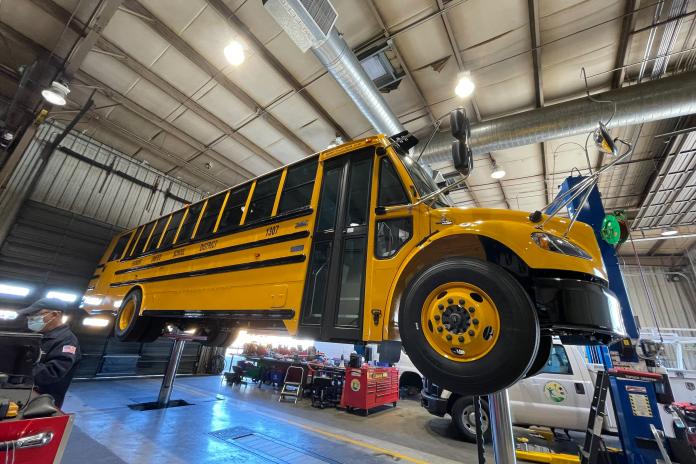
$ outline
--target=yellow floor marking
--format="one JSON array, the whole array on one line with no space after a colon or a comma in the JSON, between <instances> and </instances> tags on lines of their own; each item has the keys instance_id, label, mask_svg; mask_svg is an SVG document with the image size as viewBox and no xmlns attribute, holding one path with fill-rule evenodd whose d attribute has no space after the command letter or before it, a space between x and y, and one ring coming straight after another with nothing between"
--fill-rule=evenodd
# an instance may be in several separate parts
<instances>
[{"instance_id":1,"label":"yellow floor marking","mask_svg":"<svg viewBox=\"0 0 696 464\"><path fill-rule=\"evenodd\" d=\"M516 450L516 454L517 458L526 461L551 464L576 464L580 462L579 456L575 455L556 453L536 452L530 451Z\"/></svg>"},{"instance_id":2,"label":"yellow floor marking","mask_svg":"<svg viewBox=\"0 0 696 464\"><path fill-rule=\"evenodd\" d=\"M308 425L293 421L277 416L271 416L260 411L254 411L258 414L266 415L277 420L281 420L285 422L328 437L336 440L345 442L377 452L381 454L385 454L392 457L416 464L430 464L426 461L420 460L400 453L383 448L358 440L353 439L319 429Z\"/></svg>"}]
</instances>

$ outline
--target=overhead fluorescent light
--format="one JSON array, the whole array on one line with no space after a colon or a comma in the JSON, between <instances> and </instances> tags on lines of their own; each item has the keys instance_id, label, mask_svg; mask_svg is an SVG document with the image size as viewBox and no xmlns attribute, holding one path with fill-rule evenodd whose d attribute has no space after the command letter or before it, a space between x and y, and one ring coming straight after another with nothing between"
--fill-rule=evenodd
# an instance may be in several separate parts
<instances>
[{"instance_id":1,"label":"overhead fluorescent light","mask_svg":"<svg viewBox=\"0 0 696 464\"><path fill-rule=\"evenodd\" d=\"M102 328L108 326L110 322L110 320L105 318L93 317L87 317L83 319L83 324L84 326L95 327L100 327Z\"/></svg>"},{"instance_id":2,"label":"overhead fluorescent light","mask_svg":"<svg viewBox=\"0 0 696 464\"><path fill-rule=\"evenodd\" d=\"M470 97L468 96L472 95L475 89L475 85L471 77L470 73L460 73L455 89L455 93L458 97L463 98Z\"/></svg>"},{"instance_id":3,"label":"overhead fluorescent light","mask_svg":"<svg viewBox=\"0 0 696 464\"><path fill-rule=\"evenodd\" d=\"M243 46L241 43L235 40L229 43L224 49L224 54L228 62L233 65L237 66L243 63L245 59L245 54Z\"/></svg>"},{"instance_id":4,"label":"overhead fluorescent light","mask_svg":"<svg viewBox=\"0 0 696 464\"><path fill-rule=\"evenodd\" d=\"M493 170L490 175L493 179L500 179L506 176L506 171L494 162L493 165Z\"/></svg>"},{"instance_id":5,"label":"overhead fluorescent light","mask_svg":"<svg viewBox=\"0 0 696 464\"><path fill-rule=\"evenodd\" d=\"M77 294L70 293L57 291L50 291L46 293L46 298L53 298L61 300L66 302L71 303L75 302L77 298Z\"/></svg>"},{"instance_id":6,"label":"overhead fluorescent light","mask_svg":"<svg viewBox=\"0 0 696 464\"><path fill-rule=\"evenodd\" d=\"M664 230L661 233L662 236L673 236L678 234L678 230L672 228L668 228Z\"/></svg>"},{"instance_id":7,"label":"overhead fluorescent light","mask_svg":"<svg viewBox=\"0 0 696 464\"><path fill-rule=\"evenodd\" d=\"M52 81L50 88L44 89L41 93L42 97L48 102L54 105L63 106L67 103L66 98L70 90L67 84L56 81Z\"/></svg>"},{"instance_id":8,"label":"overhead fluorescent light","mask_svg":"<svg viewBox=\"0 0 696 464\"><path fill-rule=\"evenodd\" d=\"M0 309L0 320L13 320L17 318L17 312L13 310L8 310Z\"/></svg>"},{"instance_id":9,"label":"overhead fluorescent light","mask_svg":"<svg viewBox=\"0 0 696 464\"><path fill-rule=\"evenodd\" d=\"M25 297L30 293L31 289L26 287L19 286L7 284L0 284L0 294L8 295Z\"/></svg>"}]
</instances>

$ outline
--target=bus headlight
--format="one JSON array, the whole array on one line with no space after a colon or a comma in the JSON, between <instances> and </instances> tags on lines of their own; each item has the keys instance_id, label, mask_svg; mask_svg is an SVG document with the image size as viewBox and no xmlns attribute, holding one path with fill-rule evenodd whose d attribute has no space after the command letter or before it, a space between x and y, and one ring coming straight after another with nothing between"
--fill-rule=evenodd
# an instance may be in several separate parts
<instances>
[{"instance_id":1,"label":"bus headlight","mask_svg":"<svg viewBox=\"0 0 696 464\"><path fill-rule=\"evenodd\" d=\"M591 255L581 248L567 240L544 232L535 232L531 234L532 240L542 249L566 255L590 260L592 259Z\"/></svg>"}]
</instances>

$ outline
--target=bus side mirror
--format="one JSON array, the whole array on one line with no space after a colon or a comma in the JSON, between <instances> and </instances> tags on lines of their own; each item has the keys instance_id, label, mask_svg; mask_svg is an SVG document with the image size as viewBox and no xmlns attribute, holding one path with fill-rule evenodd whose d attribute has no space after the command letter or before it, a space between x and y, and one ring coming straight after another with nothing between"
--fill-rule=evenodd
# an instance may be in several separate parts
<instances>
[{"instance_id":1,"label":"bus side mirror","mask_svg":"<svg viewBox=\"0 0 696 464\"><path fill-rule=\"evenodd\" d=\"M468 143L470 123L463 108L457 108L450 113L450 131L452 135L455 139L467 141Z\"/></svg>"},{"instance_id":2,"label":"bus side mirror","mask_svg":"<svg viewBox=\"0 0 696 464\"><path fill-rule=\"evenodd\" d=\"M455 140L452 144L451 148L452 152L453 164L456 170L462 174L465 178L468 177L473 169L473 156L471 151L467 144L460 140Z\"/></svg>"},{"instance_id":3,"label":"bus side mirror","mask_svg":"<svg viewBox=\"0 0 696 464\"><path fill-rule=\"evenodd\" d=\"M618 149L614 141L608 131L605 125L599 122L598 127L593 134L594 141L598 149L603 152L610 154L614 156L618 156Z\"/></svg>"}]
</instances>

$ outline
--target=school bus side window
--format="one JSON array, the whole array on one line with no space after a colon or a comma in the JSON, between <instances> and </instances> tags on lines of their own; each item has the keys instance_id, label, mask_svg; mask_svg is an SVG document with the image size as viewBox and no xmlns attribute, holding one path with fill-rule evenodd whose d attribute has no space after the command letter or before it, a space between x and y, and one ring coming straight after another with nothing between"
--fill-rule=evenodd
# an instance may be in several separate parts
<instances>
[{"instance_id":1,"label":"school bus side window","mask_svg":"<svg viewBox=\"0 0 696 464\"><path fill-rule=\"evenodd\" d=\"M173 241L181 221L183 215L185 210L182 209L174 213L173 214L165 231L160 245L158 248L161 249L165 248L173 244Z\"/></svg>"},{"instance_id":2,"label":"school bus side window","mask_svg":"<svg viewBox=\"0 0 696 464\"><path fill-rule=\"evenodd\" d=\"M252 197L248 213L245 222L249 223L267 218L271 216L276 195L281 175L281 171L270 176L257 180Z\"/></svg>"},{"instance_id":3,"label":"school bus side window","mask_svg":"<svg viewBox=\"0 0 696 464\"><path fill-rule=\"evenodd\" d=\"M121 236L118 240L108 260L109 261L113 261L121 258L130 238L133 234L133 230L129 233L127 233Z\"/></svg>"},{"instance_id":4,"label":"school bus side window","mask_svg":"<svg viewBox=\"0 0 696 464\"><path fill-rule=\"evenodd\" d=\"M231 191L223 212L218 229L217 233L225 233L239 226L243 215L244 209L251 187L251 183L244 185Z\"/></svg>"},{"instance_id":5,"label":"school bus side window","mask_svg":"<svg viewBox=\"0 0 696 464\"><path fill-rule=\"evenodd\" d=\"M390 206L410 203L408 197L399 178L393 165L387 156L383 156L380 161L379 185L378 198L378 206Z\"/></svg>"},{"instance_id":6,"label":"school bus side window","mask_svg":"<svg viewBox=\"0 0 696 464\"><path fill-rule=\"evenodd\" d=\"M203 207L204 202L200 202L189 206L188 211L185 218L177 239L177 244L185 243L189 241L191 237L199 216Z\"/></svg>"},{"instance_id":7,"label":"school bus side window","mask_svg":"<svg viewBox=\"0 0 696 464\"><path fill-rule=\"evenodd\" d=\"M131 252L131 256L138 256L143 252L143 248L149 237L156 222L151 222L146 224L136 242L134 247Z\"/></svg>"},{"instance_id":8,"label":"school bus side window","mask_svg":"<svg viewBox=\"0 0 696 464\"><path fill-rule=\"evenodd\" d=\"M157 221L150 239L146 246L144 253L148 252L152 250L156 249L161 237L166 224L167 224L169 218L170 217L166 216L161 218Z\"/></svg>"},{"instance_id":9,"label":"school bus side window","mask_svg":"<svg viewBox=\"0 0 696 464\"><path fill-rule=\"evenodd\" d=\"M196 233L196 238L201 238L212 234L222 205L227 194L227 192L223 192L213 197L209 198Z\"/></svg>"},{"instance_id":10,"label":"school bus side window","mask_svg":"<svg viewBox=\"0 0 696 464\"><path fill-rule=\"evenodd\" d=\"M303 208L309 206L316 176L318 161L317 157L312 159L288 168L286 177L282 192L278 210L278 214Z\"/></svg>"}]
</instances>

